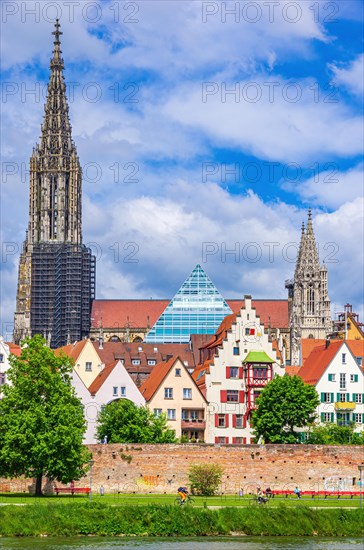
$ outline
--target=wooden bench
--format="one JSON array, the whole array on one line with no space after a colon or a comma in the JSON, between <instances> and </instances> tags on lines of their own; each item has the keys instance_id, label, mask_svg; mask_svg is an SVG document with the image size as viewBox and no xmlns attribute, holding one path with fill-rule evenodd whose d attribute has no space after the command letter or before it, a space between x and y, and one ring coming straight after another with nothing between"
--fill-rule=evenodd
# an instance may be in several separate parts
<instances>
[{"instance_id":1,"label":"wooden bench","mask_svg":"<svg viewBox=\"0 0 364 550\"><path fill-rule=\"evenodd\" d=\"M57 497L59 493L70 494L73 496L75 494L89 494L90 492L90 487L84 488L68 487L64 488L56 487L54 488L54 492L55 490Z\"/></svg>"}]
</instances>

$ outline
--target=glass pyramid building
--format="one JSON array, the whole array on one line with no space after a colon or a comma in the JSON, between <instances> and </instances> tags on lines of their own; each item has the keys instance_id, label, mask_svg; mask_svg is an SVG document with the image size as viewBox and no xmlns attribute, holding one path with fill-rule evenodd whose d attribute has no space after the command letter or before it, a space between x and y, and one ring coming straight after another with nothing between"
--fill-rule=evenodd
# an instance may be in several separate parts
<instances>
[{"instance_id":1,"label":"glass pyramid building","mask_svg":"<svg viewBox=\"0 0 364 550\"><path fill-rule=\"evenodd\" d=\"M223 319L233 312L200 265L196 265L193 270L145 338L145 343L188 343L191 334L214 334Z\"/></svg>"}]
</instances>

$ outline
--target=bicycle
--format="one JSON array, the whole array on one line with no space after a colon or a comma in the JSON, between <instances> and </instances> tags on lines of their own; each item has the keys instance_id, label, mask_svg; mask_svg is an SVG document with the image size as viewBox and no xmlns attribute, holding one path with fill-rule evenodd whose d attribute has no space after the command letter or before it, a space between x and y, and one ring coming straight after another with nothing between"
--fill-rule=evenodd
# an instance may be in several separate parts
<instances>
[{"instance_id":1,"label":"bicycle","mask_svg":"<svg viewBox=\"0 0 364 550\"><path fill-rule=\"evenodd\" d=\"M192 506L195 504L195 500L189 495L187 495L186 499L183 501L181 497L179 496L175 498L174 504L177 506L189 505Z\"/></svg>"},{"instance_id":2,"label":"bicycle","mask_svg":"<svg viewBox=\"0 0 364 550\"><path fill-rule=\"evenodd\" d=\"M267 504L269 499L265 497L261 496L255 496L251 499L250 503L256 505L263 505Z\"/></svg>"}]
</instances>

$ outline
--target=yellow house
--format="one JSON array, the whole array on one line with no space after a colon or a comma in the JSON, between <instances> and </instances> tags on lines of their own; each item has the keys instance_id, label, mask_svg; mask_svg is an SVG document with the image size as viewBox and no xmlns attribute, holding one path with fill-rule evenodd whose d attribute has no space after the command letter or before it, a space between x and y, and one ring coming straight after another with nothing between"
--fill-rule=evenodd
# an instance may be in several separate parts
<instances>
[{"instance_id":1,"label":"yellow house","mask_svg":"<svg viewBox=\"0 0 364 550\"><path fill-rule=\"evenodd\" d=\"M197 441L201 442L206 440L205 427L206 429L206 400L188 371L184 364L179 357L173 357L167 361L157 364L148 378L140 387L140 391L145 399L148 406L155 415L166 414L169 427L174 430L177 438L186 437L190 441Z\"/></svg>"},{"instance_id":2,"label":"yellow house","mask_svg":"<svg viewBox=\"0 0 364 550\"><path fill-rule=\"evenodd\" d=\"M84 340L58 348L57 352L61 351L61 350L75 361L74 369L86 387L88 388L102 370L103 364L93 344L89 338Z\"/></svg>"}]
</instances>

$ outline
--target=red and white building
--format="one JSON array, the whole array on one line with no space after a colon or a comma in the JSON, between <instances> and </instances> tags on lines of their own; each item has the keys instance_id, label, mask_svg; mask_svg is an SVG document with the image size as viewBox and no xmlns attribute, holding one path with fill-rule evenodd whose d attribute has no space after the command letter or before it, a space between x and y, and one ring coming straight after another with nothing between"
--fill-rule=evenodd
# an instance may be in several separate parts
<instances>
[{"instance_id":1,"label":"red and white building","mask_svg":"<svg viewBox=\"0 0 364 550\"><path fill-rule=\"evenodd\" d=\"M208 410L207 417L208 427L207 431L209 443L226 444L238 444L253 443L254 439L250 426L251 413L256 407L256 400L267 383L275 376L284 374L283 349L283 342L278 330L278 340L271 343L268 333L252 305L250 296L245 296L245 302L239 313L226 317L211 341L201 348L201 363L192 376L205 396L208 403Z\"/></svg>"}]
</instances>

